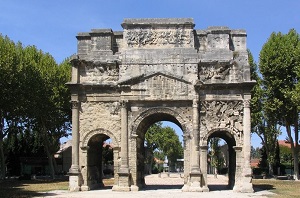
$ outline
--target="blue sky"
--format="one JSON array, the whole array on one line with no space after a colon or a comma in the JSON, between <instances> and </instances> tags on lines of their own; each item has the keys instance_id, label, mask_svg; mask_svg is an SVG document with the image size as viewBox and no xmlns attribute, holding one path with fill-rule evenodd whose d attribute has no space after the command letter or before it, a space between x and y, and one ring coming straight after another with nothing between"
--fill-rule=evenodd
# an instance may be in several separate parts
<instances>
[{"instance_id":1,"label":"blue sky","mask_svg":"<svg viewBox=\"0 0 300 198\"><path fill-rule=\"evenodd\" d=\"M193 18L196 25L194 29L205 29L209 26L227 26L232 29L245 29L248 35L247 40L247 46L251 51L256 61L258 61L259 53L262 47L272 32L281 32L286 33L292 28L296 29L300 34L300 0L224 0L169 0L88 0L84 1L74 0L7 0L0 0L0 33L7 36L14 41L20 41L25 45L33 45L45 52L49 52L56 60L59 63L76 52L77 48L77 42L75 37L78 32L88 32L92 29L99 28L110 28L114 30L122 30L121 25L124 18L167 18L171 17L186 18ZM259 145L258 137L252 137L254 145Z\"/></svg>"}]
</instances>

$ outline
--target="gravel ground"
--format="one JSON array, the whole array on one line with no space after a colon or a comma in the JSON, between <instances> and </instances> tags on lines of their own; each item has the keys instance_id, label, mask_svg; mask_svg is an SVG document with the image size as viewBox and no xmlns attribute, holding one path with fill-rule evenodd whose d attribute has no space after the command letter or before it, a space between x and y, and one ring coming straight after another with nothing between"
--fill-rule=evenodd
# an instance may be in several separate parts
<instances>
[{"instance_id":1,"label":"gravel ground","mask_svg":"<svg viewBox=\"0 0 300 198\"><path fill-rule=\"evenodd\" d=\"M171 174L170 177L163 177L161 178L156 175L150 175L145 177L147 188L143 190L136 192L114 192L110 189L98 190L79 192L57 191L53 191L41 194L42 195L38 197L57 198L92 198L101 196L107 198L138 198L142 197L147 198L159 197L168 198L194 198L198 197L205 198L247 198L251 197L262 198L272 194L274 194L268 191L260 191L258 190L254 193L236 193L231 190L227 190L225 187L228 181L227 177L220 175L216 178L212 175L208 175L208 182L211 192L182 192L181 189L183 185L183 180L180 176L175 174Z\"/></svg>"}]
</instances>

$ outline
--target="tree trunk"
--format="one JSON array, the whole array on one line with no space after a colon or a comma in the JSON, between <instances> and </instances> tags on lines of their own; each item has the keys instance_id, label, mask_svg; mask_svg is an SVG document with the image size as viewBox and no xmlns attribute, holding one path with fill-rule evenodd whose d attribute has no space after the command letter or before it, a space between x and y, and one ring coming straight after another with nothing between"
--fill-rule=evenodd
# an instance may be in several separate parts
<instances>
[{"instance_id":1,"label":"tree trunk","mask_svg":"<svg viewBox=\"0 0 300 198\"><path fill-rule=\"evenodd\" d=\"M269 162L268 161L269 171L269 175L272 176L273 176L274 172L273 168L273 164Z\"/></svg>"},{"instance_id":2,"label":"tree trunk","mask_svg":"<svg viewBox=\"0 0 300 198\"><path fill-rule=\"evenodd\" d=\"M298 159L299 153L299 146L298 141L299 137L298 132L299 134L298 129L298 119L297 122L296 121L294 129L295 137L295 143L293 155L294 155L294 179L298 181L299 179L299 162L298 164L299 158Z\"/></svg>"},{"instance_id":3,"label":"tree trunk","mask_svg":"<svg viewBox=\"0 0 300 198\"><path fill-rule=\"evenodd\" d=\"M46 128L43 124L42 128L43 140L45 150L47 155L49 168L50 168L50 175L52 179L55 179L55 172L53 164L53 157L50 151L49 147L50 143L49 144L48 134L46 130Z\"/></svg>"},{"instance_id":4,"label":"tree trunk","mask_svg":"<svg viewBox=\"0 0 300 198\"><path fill-rule=\"evenodd\" d=\"M1 136L0 141L0 157L1 165L0 163L1 168L1 172L0 177L1 180L5 179L6 171L5 162L5 158L3 148L3 139Z\"/></svg>"},{"instance_id":5,"label":"tree trunk","mask_svg":"<svg viewBox=\"0 0 300 198\"><path fill-rule=\"evenodd\" d=\"M1 166L0 171L1 171L0 174L0 179L4 179L6 174L5 161L4 150L3 146L3 142L4 132L3 133L4 125L4 119L2 113L2 111L0 111L0 117L1 121L0 126L0 130L1 134L0 135L0 163L1 161L0 166Z\"/></svg>"}]
</instances>

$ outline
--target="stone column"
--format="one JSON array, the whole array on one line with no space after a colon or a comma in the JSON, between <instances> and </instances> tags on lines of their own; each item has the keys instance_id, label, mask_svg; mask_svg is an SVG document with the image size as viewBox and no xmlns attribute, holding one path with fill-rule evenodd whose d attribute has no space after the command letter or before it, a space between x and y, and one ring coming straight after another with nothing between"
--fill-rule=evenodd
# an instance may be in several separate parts
<instances>
[{"instance_id":1,"label":"stone column","mask_svg":"<svg viewBox=\"0 0 300 198\"><path fill-rule=\"evenodd\" d=\"M128 128L127 115L128 117L127 110L127 102L125 101L121 101L121 163L120 172L128 172Z\"/></svg>"},{"instance_id":2,"label":"stone column","mask_svg":"<svg viewBox=\"0 0 300 198\"><path fill-rule=\"evenodd\" d=\"M192 149L192 161L191 159L192 165L191 172L195 172L196 173L200 172L199 159L200 155L199 157L199 114L198 103L197 99L194 99L193 102L193 132Z\"/></svg>"},{"instance_id":3,"label":"stone column","mask_svg":"<svg viewBox=\"0 0 300 198\"><path fill-rule=\"evenodd\" d=\"M234 192L240 192L242 187L241 179L242 175L243 163L242 165L243 160L242 151L242 147L240 146L234 146L233 148L236 154L236 162L235 179L233 189Z\"/></svg>"},{"instance_id":4,"label":"stone column","mask_svg":"<svg viewBox=\"0 0 300 198\"><path fill-rule=\"evenodd\" d=\"M120 103L121 103L121 150L120 154L121 158L121 163L120 168L118 173L119 177L118 185L114 186L113 189L115 191L130 191L130 183L129 179L130 173L129 175L128 155L128 122L127 101L122 100Z\"/></svg>"},{"instance_id":5,"label":"stone column","mask_svg":"<svg viewBox=\"0 0 300 198\"><path fill-rule=\"evenodd\" d=\"M207 145L203 145L201 146L200 147L200 167L202 174L201 183L202 191L204 192L208 192L209 190L207 182L207 151L208 147Z\"/></svg>"},{"instance_id":6,"label":"stone column","mask_svg":"<svg viewBox=\"0 0 300 198\"><path fill-rule=\"evenodd\" d=\"M80 172L79 167L79 103L80 105L79 101L72 101L72 163L71 167L69 171L69 187L70 191L79 191L80 189L80 181L79 176Z\"/></svg>"},{"instance_id":7,"label":"stone column","mask_svg":"<svg viewBox=\"0 0 300 198\"><path fill-rule=\"evenodd\" d=\"M253 192L253 187L251 181L252 181L251 174L250 158L251 146L251 127L250 102L250 98L244 100L244 106L243 125L244 140L243 151L244 160L243 177L243 186L241 190L243 192Z\"/></svg>"}]
</instances>

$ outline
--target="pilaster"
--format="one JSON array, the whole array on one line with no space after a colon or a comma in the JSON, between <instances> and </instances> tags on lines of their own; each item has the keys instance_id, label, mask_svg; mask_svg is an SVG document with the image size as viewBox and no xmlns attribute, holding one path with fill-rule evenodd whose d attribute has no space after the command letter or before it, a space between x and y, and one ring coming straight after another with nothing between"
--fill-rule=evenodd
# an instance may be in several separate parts
<instances>
[{"instance_id":1,"label":"pilaster","mask_svg":"<svg viewBox=\"0 0 300 198\"><path fill-rule=\"evenodd\" d=\"M113 188L114 191L130 191L130 179L129 181L130 175L128 161L128 108L127 110L128 101L123 100L120 102L121 106L121 153L120 151L121 159L121 163L120 168L118 174L119 177L118 182Z\"/></svg>"},{"instance_id":2,"label":"pilaster","mask_svg":"<svg viewBox=\"0 0 300 198\"><path fill-rule=\"evenodd\" d=\"M191 168L189 185L183 188L183 191L198 192L202 192L201 184L202 174L200 170L200 166L199 139L199 103L197 98L193 100L193 135L191 153Z\"/></svg>"}]
</instances>

